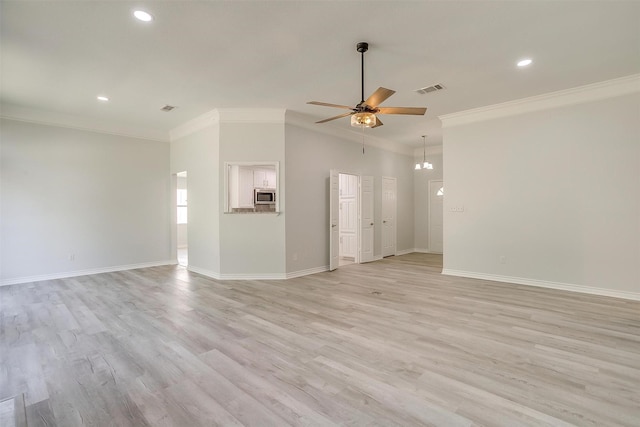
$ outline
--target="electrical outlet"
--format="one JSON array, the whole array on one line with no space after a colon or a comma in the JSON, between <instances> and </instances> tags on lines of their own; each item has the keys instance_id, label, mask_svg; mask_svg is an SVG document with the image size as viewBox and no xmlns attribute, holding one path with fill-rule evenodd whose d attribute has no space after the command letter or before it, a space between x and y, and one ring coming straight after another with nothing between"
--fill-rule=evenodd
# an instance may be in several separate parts
<instances>
[{"instance_id":1,"label":"electrical outlet","mask_svg":"<svg viewBox=\"0 0 640 427\"><path fill-rule=\"evenodd\" d=\"M70 261L74 261L75 259L75 254L72 253L68 255L68 260Z\"/></svg>"},{"instance_id":2,"label":"electrical outlet","mask_svg":"<svg viewBox=\"0 0 640 427\"><path fill-rule=\"evenodd\" d=\"M298 259L298 255L297 253L293 253L292 255L292 259L293 261L297 261Z\"/></svg>"},{"instance_id":3,"label":"electrical outlet","mask_svg":"<svg viewBox=\"0 0 640 427\"><path fill-rule=\"evenodd\" d=\"M502 255L500 256L499 257L499 263L502 264L506 264L506 256Z\"/></svg>"}]
</instances>

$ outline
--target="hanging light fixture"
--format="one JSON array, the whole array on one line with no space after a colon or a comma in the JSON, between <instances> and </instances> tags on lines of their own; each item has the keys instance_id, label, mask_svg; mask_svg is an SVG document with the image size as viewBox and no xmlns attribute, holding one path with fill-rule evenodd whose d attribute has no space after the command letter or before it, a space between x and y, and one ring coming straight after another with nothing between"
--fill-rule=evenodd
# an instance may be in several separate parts
<instances>
[{"instance_id":1,"label":"hanging light fixture","mask_svg":"<svg viewBox=\"0 0 640 427\"><path fill-rule=\"evenodd\" d=\"M416 163L415 168L415 170L426 169L432 170L434 166L430 163L426 161L426 135L422 135L423 141L423 160L422 165L420 162Z\"/></svg>"}]
</instances>

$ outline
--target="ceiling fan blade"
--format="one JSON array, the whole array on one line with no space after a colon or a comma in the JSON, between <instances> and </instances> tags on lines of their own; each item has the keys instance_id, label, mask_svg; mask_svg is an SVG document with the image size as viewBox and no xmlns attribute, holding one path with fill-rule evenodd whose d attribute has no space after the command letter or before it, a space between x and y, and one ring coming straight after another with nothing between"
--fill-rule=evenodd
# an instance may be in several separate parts
<instances>
[{"instance_id":1,"label":"ceiling fan blade","mask_svg":"<svg viewBox=\"0 0 640 427\"><path fill-rule=\"evenodd\" d=\"M376 128L374 127L382 126L383 124L380 119L376 116L376 121L373 127L372 125L371 128Z\"/></svg>"},{"instance_id":2,"label":"ceiling fan blade","mask_svg":"<svg viewBox=\"0 0 640 427\"><path fill-rule=\"evenodd\" d=\"M316 123L318 124L323 123L351 115L355 113L353 112L348 112L350 113L346 113L339 115L326 119L315 122Z\"/></svg>"},{"instance_id":3,"label":"ceiling fan blade","mask_svg":"<svg viewBox=\"0 0 640 427\"><path fill-rule=\"evenodd\" d=\"M351 107L342 105L327 103L315 101L307 102L307 104L308 104L331 107L347 109L352 110L354 109Z\"/></svg>"},{"instance_id":4,"label":"ceiling fan blade","mask_svg":"<svg viewBox=\"0 0 640 427\"><path fill-rule=\"evenodd\" d=\"M365 102L365 104L372 108L376 107L387 99L396 92L395 91L381 87L379 87L373 94L369 96Z\"/></svg>"},{"instance_id":5,"label":"ceiling fan blade","mask_svg":"<svg viewBox=\"0 0 640 427\"><path fill-rule=\"evenodd\" d=\"M425 115L427 108L417 107L379 107L376 114L394 114L417 115Z\"/></svg>"}]
</instances>

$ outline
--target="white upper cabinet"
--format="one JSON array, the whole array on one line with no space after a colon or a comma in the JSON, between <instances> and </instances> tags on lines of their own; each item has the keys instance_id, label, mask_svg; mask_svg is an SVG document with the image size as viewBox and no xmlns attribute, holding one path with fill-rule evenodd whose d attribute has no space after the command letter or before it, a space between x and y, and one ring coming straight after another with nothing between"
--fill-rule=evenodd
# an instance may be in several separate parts
<instances>
[{"instance_id":1,"label":"white upper cabinet","mask_svg":"<svg viewBox=\"0 0 640 427\"><path fill-rule=\"evenodd\" d=\"M255 188L266 189L276 189L276 173L275 169L261 169L253 169L253 183Z\"/></svg>"}]
</instances>

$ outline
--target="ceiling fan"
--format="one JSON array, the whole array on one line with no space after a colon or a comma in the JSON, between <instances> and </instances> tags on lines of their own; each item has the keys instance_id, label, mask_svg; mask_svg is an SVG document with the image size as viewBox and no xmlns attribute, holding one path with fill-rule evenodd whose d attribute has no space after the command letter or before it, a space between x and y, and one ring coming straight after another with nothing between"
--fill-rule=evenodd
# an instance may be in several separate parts
<instances>
[{"instance_id":1,"label":"ceiling fan","mask_svg":"<svg viewBox=\"0 0 640 427\"><path fill-rule=\"evenodd\" d=\"M375 114L425 115L427 108L417 107L380 107L378 106L396 92L381 86L365 100L364 97L364 54L368 49L368 42L359 42L357 45L357 50L361 55L361 101L354 107L314 101L308 102L309 104L339 108L346 109L352 111L315 122L317 123L323 123L344 117L351 116L351 125L353 126L374 128L383 125L383 124Z\"/></svg>"}]
</instances>

